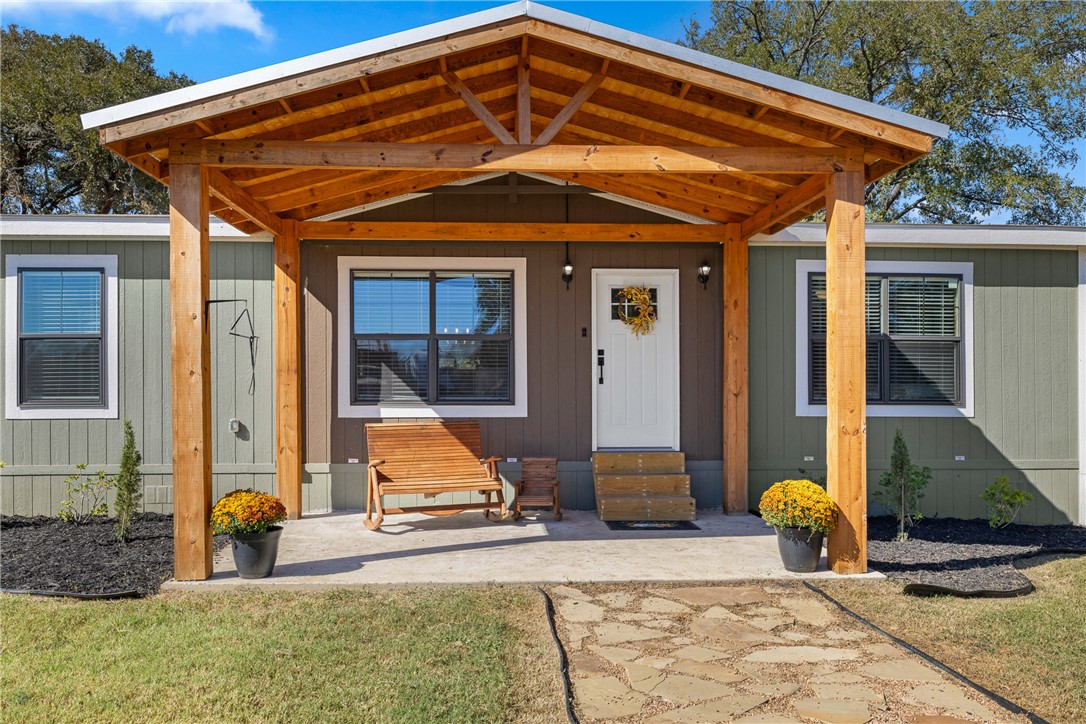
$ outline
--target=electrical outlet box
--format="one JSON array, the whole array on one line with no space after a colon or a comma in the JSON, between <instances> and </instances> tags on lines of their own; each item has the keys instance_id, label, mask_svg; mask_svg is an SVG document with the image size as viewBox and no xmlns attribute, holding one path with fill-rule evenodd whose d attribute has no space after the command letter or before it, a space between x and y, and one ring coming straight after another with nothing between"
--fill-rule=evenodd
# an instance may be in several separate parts
<instances>
[{"instance_id":1,"label":"electrical outlet box","mask_svg":"<svg viewBox=\"0 0 1086 724\"><path fill-rule=\"evenodd\" d=\"M956 460L954 461L965 461L967 456L963 455L955 455L954 459Z\"/></svg>"},{"instance_id":2,"label":"electrical outlet box","mask_svg":"<svg viewBox=\"0 0 1086 724\"><path fill-rule=\"evenodd\" d=\"M518 458L516 457L506 457L506 462L510 463L514 463L518 462Z\"/></svg>"},{"instance_id":3,"label":"electrical outlet box","mask_svg":"<svg viewBox=\"0 0 1086 724\"><path fill-rule=\"evenodd\" d=\"M357 458L348 458L347 461L348 464L355 464L359 463L359 459Z\"/></svg>"},{"instance_id":4,"label":"electrical outlet box","mask_svg":"<svg viewBox=\"0 0 1086 724\"><path fill-rule=\"evenodd\" d=\"M813 462L815 458L812 456L805 455L804 457L803 455L803 461L806 462Z\"/></svg>"}]
</instances>

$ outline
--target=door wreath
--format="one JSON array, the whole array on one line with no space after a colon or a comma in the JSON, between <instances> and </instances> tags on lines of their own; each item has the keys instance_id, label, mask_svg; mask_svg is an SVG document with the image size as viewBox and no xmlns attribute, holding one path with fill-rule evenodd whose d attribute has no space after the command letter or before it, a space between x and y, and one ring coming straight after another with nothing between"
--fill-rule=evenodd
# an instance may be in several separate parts
<instances>
[{"instance_id":1,"label":"door wreath","mask_svg":"<svg viewBox=\"0 0 1086 724\"><path fill-rule=\"evenodd\" d=\"M626 286L619 293L619 299L635 308L635 313L629 315L621 305L618 311L620 320L628 327L635 336L639 337L652 332L657 318L656 309L651 300L649 287L643 286Z\"/></svg>"}]
</instances>

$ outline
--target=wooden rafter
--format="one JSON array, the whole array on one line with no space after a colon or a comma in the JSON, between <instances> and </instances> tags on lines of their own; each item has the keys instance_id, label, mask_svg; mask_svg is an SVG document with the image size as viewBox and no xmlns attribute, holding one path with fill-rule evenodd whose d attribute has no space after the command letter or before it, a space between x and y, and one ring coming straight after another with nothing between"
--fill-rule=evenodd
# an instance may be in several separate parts
<instances>
[{"instance_id":1,"label":"wooden rafter","mask_svg":"<svg viewBox=\"0 0 1086 724\"><path fill-rule=\"evenodd\" d=\"M211 194L225 202L232 208L239 212L263 229L274 235L282 235L282 219L274 214L265 206L252 197L248 192L238 186L217 169L208 169L208 182Z\"/></svg>"},{"instance_id":2,"label":"wooden rafter","mask_svg":"<svg viewBox=\"0 0 1086 724\"><path fill-rule=\"evenodd\" d=\"M535 145L545 145L551 142L555 137L606 79L605 70L594 75L580 87L543 131L535 141Z\"/></svg>"},{"instance_id":3,"label":"wooden rafter","mask_svg":"<svg viewBox=\"0 0 1086 724\"><path fill-rule=\"evenodd\" d=\"M517 136L517 142L522 145L530 145L532 141L531 116L531 91L530 58L528 52L528 39L525 35L522 39L521 52L517 68L517 114L516 118Z\"/></svg>"},{"instance_id":4,"label":"wooden rafter","mask_svg":"<svg viewBox=\"0 0 1086 724\"><path fill-rule=\"evenodd\" d=\"M503 144L516 144L516 140L509 132L455 73L443 72L441 76L449 87L468 107L475 115Z\"/></svg>"},{"instance_id":5,"label":"wooden rafter","mask_svg":"<svg viewBox=\"0 0 1086 724\"><path fill-rule=\"evenodd\" d=\"M724 223L742 221L743 215L706 203L702 198L684 196L679 185L672 189L651 190L641 183L644 176L605 175L555 172L547 174L557 179L578 184L601 191L652 204L678 212L709 220Z\"/></svg>"},{"instance_id":6,"label":"wooden rafter","mask_svg":"<svg viewBox=\"0 0 1086 724\"><path fill-rule=\"evenodd\" d=\"M743 221L741 231L742 238L748 238L771 226L778 220L797 210L806 206L824 195L825 185L825 177L821 175L813 175L805 182L787 192Z\"/></svg>"},{"instance_id":7,"label":"wooden rafter","mask_svg":"<svg viewBox=\"0 0 1086 724\"><path fill-rule=\"evenodd\" d=\"M611 173L718 173L727 172L808 174L832 172L841 154L840 149L736 148L641 146L524 146L520 145L341 143L267 141L177 141L170 146L170 161L224 167L270 167L372 169L452 170L484 172L501 171L545 172L549 171Z\"/></svg>"}]
</instances>

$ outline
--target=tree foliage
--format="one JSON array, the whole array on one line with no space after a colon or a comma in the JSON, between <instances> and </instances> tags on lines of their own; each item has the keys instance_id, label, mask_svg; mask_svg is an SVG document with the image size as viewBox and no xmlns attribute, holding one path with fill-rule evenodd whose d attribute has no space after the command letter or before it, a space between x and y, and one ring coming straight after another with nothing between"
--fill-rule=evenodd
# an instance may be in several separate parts
<instances>
[{"instance_id":1,"label":"tree foliage","mask_svg":"<svg viewBox=\"0 0 1086 724\"><path fill-rule=\"evenodd\" d=\"M0 208L6 213L106 213L161 212L167 208L166 189L99 144L96 132L82 130L80 114L189 85L192 80L172 72L162 77L154 70L152 52L131 46L116 57L102 43L77 36L47 36L11 24L3 30L0 45L0 109L0 129Z\"/></svg>"},{"instance_id":2,"label":"tree foliage","mask_svg":"<svg viewBox=\"0 0 1086 724\"><path fill-rule=\"evenodd\" d=\"M1086 222L1086 190L1060 168L1072 168L1083 151L1086 134L1086 2L851 2L843 0L770 1L713 0L711 25L704 28L694 20L687 22L686 44L699 50L947 124L951 129L950 139L937 141L930 155L890 175L867 189L867 209L870 220L975 223L994 213L1008 216L1011 224L1081 224ZM1023 131L1037 140L1036 148L1008 139L1008 130L1018 139Z\"/></svg>"},{"instance_id":3,"label":"tree foliage","mask_svg":"<svg viewBox=\"0 0 1086 724\"><path fill-rule=\"evenodd\" d=\"M927 467L922 468L912 463L902 432L899 428L895 433L890 469L882 474L878 483L879 487L873 491L874 499L886 507L898 520L898 529L897 540L904 541L908 536L907 531L921 515L919 509L919 501L923 496L923 490L931 480L931 470Z\"/></svg>"},{"instance_id":4,"label":"tree foliage","mask_svg":"<svg viewBox=\"0 0 1086 724\"><path fill-rule=\"evenodd\" d=\"M124 440L119 472L116 478L116 496L114 505L117 519L115 529L118 539L124 542L129 540L133 518L137 511L142 495L142 475L139 467L142 462L142 455L136 446L133 427L130 419L124 419Z\"/></svg>"}]
</instances>

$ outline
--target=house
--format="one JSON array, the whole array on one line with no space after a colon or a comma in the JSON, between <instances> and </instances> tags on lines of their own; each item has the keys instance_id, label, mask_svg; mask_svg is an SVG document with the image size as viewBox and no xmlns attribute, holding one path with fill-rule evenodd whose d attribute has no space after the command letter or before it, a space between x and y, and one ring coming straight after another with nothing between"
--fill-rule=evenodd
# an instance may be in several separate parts
<instances>
[{"instance_id":1,"label":"house","mask_svg":"<svg viewBox=\"0 0 1086 724\"><path fill-rule=\"evenodd\" d=\"M679 449L686 454L699 507L744 513L772 481L823 470L842 515L830 542L830 562L838 572L864 571L868 481L886 467L895 428L904 429L915 459L936 473L923 508L931 515L970 517L983 514L979 493L999 473L1035 491L1029 522L1086 522L1082 419L1086 411L1086 233L1083 229L865 225L863 185L924 155L947 127L525 1L92 113L83 118L108 147L171 188L171 217L3 218L5 407L2 421L0 511L52 514L74 463L116 464L122 418L133 418L145 457L147 507L176 513L176 577L200 580L210 574L209 506L226 490L253 484L279 492L291 514L363 505L366 421L429 417L481 419L486 451L512 459L502 470L513 477L522 455L558 455L566 506L592 508L591 454L600 449ZM623 320L633 310L620 290L641 285L653 295L656 323L650 335L633 335ZM793 224L825 207L827 224Z\"/></svg>"}]
</instances>

